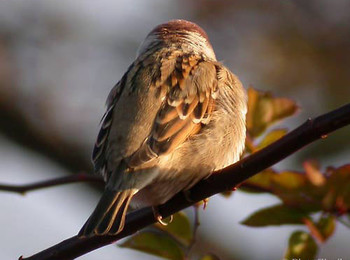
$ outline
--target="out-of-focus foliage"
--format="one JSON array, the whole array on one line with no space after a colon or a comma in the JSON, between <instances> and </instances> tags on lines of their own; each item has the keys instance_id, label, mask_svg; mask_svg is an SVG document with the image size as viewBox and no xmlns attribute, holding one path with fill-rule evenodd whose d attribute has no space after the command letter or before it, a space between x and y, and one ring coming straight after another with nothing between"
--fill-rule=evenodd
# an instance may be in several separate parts
<instances>
[{"instance_id":1,"label":"out-of-focus foliage","mask_svg":"<svg viewBox=\"0 0 350 260\"><path fill-rule=\"evenodd\" d=\"M278 171L272 168L267 169L246 181L242 188L243 190L257 192L267 192L274 195L280 199L281 204L259 210L242 221L242 224L253 227L259 227L279 225L288 225L295 224L304 225L309 229L310 234L298 231L292 234L289 243L288 249L284 259L300 258L301 259L310 259L316 257L318 245L313 241L316 239L321 243L326 241L334 232L336 224L336 219L350 214L350 164L339 167L328 167L323 174L317 161L312 160L308 160L303 163L304 172L286 170ZM248 153L253 153L263 148L282 137L286 134L286 129L281 129L269 130L275 121L274 118L283 119L294 114L297 107L293 101L286 98L277 98L269 93L258 92L253 89L249 89L249 108L255 108L260 105L254 102L265 104L264 97L269 96L270 103L279 102L284 112L286 107L288 107L296 109L287 109L288 113L281 112L277 115L284 114L280 117L274 115L274 109L272 105L268 106L270 110L263 113L271 113L270 120L266 120L263 124L260 117L252 115L248 112L251 121L248 125L247 150ZM253 138L263 133L260 131L262 124L267 132L259 141ZM261 96L259 99L255 96ZM258 129L254 129L255 125Z\"/></svg>"},{"instance_id":2,"label":"out-of-focus foliage","mask_svg":"<svg viewBox=\"0 0 350 260\"><path fill-rule=\"evenodd\" d=\"M155 233L145 231L147 232L142 232L135 235L130 239L129 239L120 246L134 249L138 250L168 259L176 260L183 259L184 253L177 244L175 240L168 236L164 234Z\"/></svg>"},{"instance_id":3,"label":"out-of-focus foliage","mask_svg":"<svg viewBox=\"0 0 350 260\"><path fill-rule=\"evenodd\" d=\"M193 240L193 234L188 217L184 213L180 212L173 216L173 220L167 225L155 224L155 229L153 232L149 231L144 231L139 233L125 241L121 246L138 250L148 253L163 257L167 259L179 260L184 258L186 254L187 250L191 244ZM163 232L156 232L161 231Z\"/></svg>"},{"instance_id":4,"label":"out-of-focus foliage","mask_svg":"<svg viewBox=\"0 0 350 260\"><path fill-rule=\"evenodd\" d=\"M212 254L209 254L204 256L199 260L218 260L220 259L216 256Z\"/></svg>"},{"instance_id":5,"label":"out-of-focus foliage","mask_svg":"<svg viewBox=\"0 0 350 260\"><path fill-rule=\"evenodd\" d=\"M165 226L159 223L156 224L156 227L164 231L169 234L183 244L183 245L188 246L191 242L193 238L193 234L192 232L191 225L188 218L184 213L180 212L176 214L175 214L173 219L169 225Z\"/></svg>"},{"instance_id":6,"label":"out-of-focus foliage","mask_svg":"<svg viewBox=\"0 0 350 260\"><path fill-rule=\"evenodd\" d=\"M242 224L253 227L260 227L272 225L295 224L303 224L303 219L307 217L307 212L292 208L287 206L283 204L277 204L279 205L272 206L258 211L253 214L243 221L242 220Z\"/></svg>"},{"instance_id":7,"label":"out-of-focus foliage","mask_svg":"<svg viewBox=\"0 0 350 260\"><path fill-rule=\"evenodd\" d=\"M323 175L322 184L319 180L315 181L315 177L310 177L310 175L305 172L300 172L284 171L278 172L271 169L266 170L246 182L246 185L250 188L263 191L267 191L277 196L284 204L302 211L313 212L321 211L328 212L340 215L347 213L350 208L350 164L335 168L330 168Z\"/></svg>"},{"instance_id":8,"label":"out-of-focus foliage","mask_svg":"<svg viewBox=\"0 0 350 260\"><path fill-rule=\"evenodd\" d=\"M302 231L296 231L291 235L284 259L312 259L317 255L318 247L315 239L321 243L333 235L338 218L349 214L350 206L350 164L335 168L331 167L327 168L326 172L322 173L316 161L308 160L303 163L305 171L301 172L293 171L279 171L269 168L251 178L242 185L241 189L248 192L263 193L271 193L280 199L281 203L259 210L246 218L240 223L252 227L259 227L289 225L303 225L307 227L310 233ZM270 129L276 122L295 114L298 107L292 99L276 97L269 92L258 91L250 87L249 92L247 120L248 124L247 129L248 133L246 154L253 153L267 146L287 133L286 129ZM188 255L190 247L194 240L194 235L191 230L190 224L185 214L179 213L174 216L174 221L167 226L156 225L157 229L163 231L162 233L150 233L146 231L140 233L126 241L122 246L132 248L167 258L179 260ZM155 247L159 240L167 244L162 247ZM207 255L202 259L217 259L213 256ZM229 192L223 195L229 196L233 193Z\"/></svg>"},{"instance_id":9,"label":"out-of-focus foliage","mask_svg":"<svg viewBox=\"0 0 350 260\"><path fill-rule=\"evenodd\" d=\"M248 110L246 122L247 126L248 134L252 137L257 137L261 135L270 125L282 119L292 115L297 111L297 107L296 103L289 99L285 98L280 98L274 97L273 93L259 91L249 88L248 91Z\"/></svg>"},{"instance_id":10,"label":"out-of-focus foliage","mask_svg":"<svg viewBox=\"0 0 350 260\"><path fill-rule=\"evenodd\" d=\"M312 236L309 234L303 231L295 231L291 236L289 240L288 248L284 257L284 259L314 259L317 253L317 245Z\"/></svg>"}]
</instances>

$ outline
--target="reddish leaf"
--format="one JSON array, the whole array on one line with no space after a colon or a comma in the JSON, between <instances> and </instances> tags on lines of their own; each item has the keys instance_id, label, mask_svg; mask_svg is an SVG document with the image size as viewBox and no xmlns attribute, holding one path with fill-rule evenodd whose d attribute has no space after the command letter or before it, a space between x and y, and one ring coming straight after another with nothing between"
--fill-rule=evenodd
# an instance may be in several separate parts
<instances>
[{"instance_id":1,"label":"reddish leaf","mask_svg":"<svg viewBox=\"0 0 350 260\"><path fill-rule=\"evenodd\" d=\"M295 114L298 109L298 107L295 102L287 98L280 98L274 96L269 92L258 91L252 88L248 88L248 104L247 123L247 127L249 135L253 137L256 137L260 135L270 126L277 121L285 118Z\"/></svg>"},{"instance_id":2,"label":"reddish leaf","mask_svg":"<svg viewBox=\"0 0 350 260\"><path fill-rule=\"evenodd\" d=\"M329 176L327 184L329 190L333 192L333 204L334 202L333 209L340 215L350 212L350 164L348 164L338 168L334 168L328 169L328 174Z\"/></svg>"},{"instance_id":3,"label":"reddish leaf","mask_svg":"<svg viewBox=\"0 0 350 260\"><path fill-rule=\"evenodd\" d=\"M319 163L316 161L312 160L308 160L303 163L303 166L306 172L306 175L311 183L316 186L321 186L325 185L326 181L326 179L325 177L320 171Z\"/></svg>"}]
</instances>

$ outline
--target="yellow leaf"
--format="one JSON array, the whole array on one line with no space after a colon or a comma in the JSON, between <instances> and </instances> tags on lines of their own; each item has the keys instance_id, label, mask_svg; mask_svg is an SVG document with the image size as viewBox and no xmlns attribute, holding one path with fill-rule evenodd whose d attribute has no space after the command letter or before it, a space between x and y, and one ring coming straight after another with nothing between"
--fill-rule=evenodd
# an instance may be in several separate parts
<instances>
[{"instance_id":1,"label":"yellow leaf","mask_svg":"<svg viewBox=\"0 0 350 260\"><path fill-rule=\"evenodd\" d=\"M268 92L258 91L252 88L248 88L248 104L247 123L247 127L249 135L253 137L256 137L260 135L271 125L279 120L283 119L297 113L298 107L295 102L290 99L286 98L275 97L272 93Z\"/></svg>"},{"instance_id":2,"label":"yellow leaf","mask_svg":"<svg viewBox=\"0 0 350 260\"><path fill-rule=\"evenodd\" d=\"M287 133L287 129L275 129L268 133L263 139L257 146L255 151L262 149L276 141L282 137Z\"/></svg>"},{"instance_id":3,"label":"yellow leaf","mask_svg":"<svg viewBox=\"0 0 350 260\"><path fill-rule=\"evenodd\" d=\"M321 186L325 185L326 181L326 179L320 171L318 162L312 160L308 160L303 163L303 166L306 172L306 175L309 180L313 185L317 186Z\"/></svg>"}]
</instances>

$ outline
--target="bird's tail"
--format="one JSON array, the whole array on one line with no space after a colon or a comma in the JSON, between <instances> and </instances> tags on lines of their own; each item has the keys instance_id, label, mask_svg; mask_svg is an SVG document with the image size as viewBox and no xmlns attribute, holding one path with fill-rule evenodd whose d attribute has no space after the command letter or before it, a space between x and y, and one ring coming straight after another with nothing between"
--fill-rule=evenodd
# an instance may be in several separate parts
<instances>
[{"instance_id":1,"label":"bird's tail","mask_svg":"<svg viewBox=\"0 0 350 260\"><path fill-rule=\"evenodd\" d=\"M129 204L133 196L137 191L137 189L129 189L121 191L116 191L106 188L97 206L92 214L79 232L78 237L86 237L94 235L107 235L105 234L113 235L117 234L123 229L125 222L125 217L127 210Z\"/></svg>"}]
</instances>

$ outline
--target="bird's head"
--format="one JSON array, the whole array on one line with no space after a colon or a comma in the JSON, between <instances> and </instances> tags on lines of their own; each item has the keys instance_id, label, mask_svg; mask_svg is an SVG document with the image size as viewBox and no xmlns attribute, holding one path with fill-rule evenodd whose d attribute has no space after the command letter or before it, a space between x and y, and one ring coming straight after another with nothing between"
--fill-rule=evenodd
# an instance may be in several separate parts
<instances>
[{"instance_id":1,"label":"bird's head","mask_svg":"<svg viewBox=\"0 0 350 260\"><path fill-rule=\"evenodd\" d=\"M194 23L184 20L172 20L157 26L148 34L146 38L140 46L137 54L139 55L151 49L155 46L160 45L171 48L185 49L192 50L198 53L202 53L208 57L209 59L216 60L215 54L205 31L201 27Z\"/></svg>"}]
</instances>

